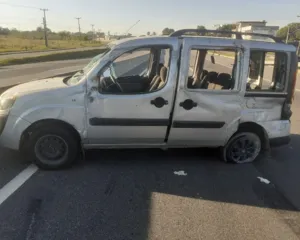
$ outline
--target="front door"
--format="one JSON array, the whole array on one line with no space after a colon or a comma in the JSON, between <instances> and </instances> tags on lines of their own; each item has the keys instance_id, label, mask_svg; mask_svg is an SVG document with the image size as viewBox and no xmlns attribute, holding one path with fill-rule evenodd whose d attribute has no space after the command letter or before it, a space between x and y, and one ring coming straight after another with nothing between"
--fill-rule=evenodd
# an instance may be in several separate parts
<instances>
[{"instance_id":1,"label":"front door","mask_svg":"<svg viewBox=\"0 0 300 240\"><path fill-rule=\"evenodd\" d=\"M164 144L167 130L169 123L176 83L177 65L177 61L171 61L172 56L176 58L178 51L177 42L170 43L170 40L164 39L161 43L157 42L157 45L141 47L136 48L133 50L124 49L116 58L109 62L99 73L100 79L98 91L88 89L88 110L87 115L89 144L100 145L156 145L160 145ZM165 52L167 52L165 61L159 62L159 57L151 54Z\"/></svg>"},{"instance_id":2,"label":"front door","mask_svg":"<svg viewBox=\"0 0 300 240\"><path fill-rule=\"evenodd\" d=\"M241 114L242 106L241 80L247 76L240 69L245 59L240 47L238 47L229 41L222 46L217 38L210 41L200 42L205 40L185 38L182 51L181 68L172 126L168 142L171 145L218 146L222 146L237 128Z\"/></svg>"}]
</instances>

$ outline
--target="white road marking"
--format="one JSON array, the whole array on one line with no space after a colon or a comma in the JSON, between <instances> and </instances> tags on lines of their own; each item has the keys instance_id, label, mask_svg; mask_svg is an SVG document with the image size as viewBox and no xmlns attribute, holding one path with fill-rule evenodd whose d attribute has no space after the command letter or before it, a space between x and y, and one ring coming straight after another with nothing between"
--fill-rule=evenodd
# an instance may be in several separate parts
<instances>
[{"instance_id":1,"label":"white road marking","mask_svg":"<svg viewBox=\"0 0 300 240\"><path fill-rule=\"evenodd\" d=\"M181 170L182 171L174 171L174 174L180 176L187 176L187 172L186 174L185 171Z\"/></svg>"},{"instance_id":2,"label":"white road marking","mask_svg":"<svg viewBox=\"0 0 300 240\"><path fill-rule=\"evenodd\" d=\"M267 179L261 177L257 177L261 182L266 184L270 184L270 181Z\"/></svg>"},{"instance_id":3,"label":"white road marking","mask_svg":"<svg viewBox=\"0 0 300 240\"><path fill-rule=\"evenodd\" d=\"M3 187L0 190L0 205L8 198L25 183L38 169L35 165L31 164L8 183Z\"/></svg>"}]
</instances>

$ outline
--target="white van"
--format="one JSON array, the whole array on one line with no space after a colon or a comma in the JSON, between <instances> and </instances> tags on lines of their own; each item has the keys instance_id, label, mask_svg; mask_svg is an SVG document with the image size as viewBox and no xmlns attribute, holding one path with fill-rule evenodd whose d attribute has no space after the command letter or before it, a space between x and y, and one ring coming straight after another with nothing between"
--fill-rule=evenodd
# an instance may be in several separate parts
<instances>
[{"instance_id":1,"label":"white van","mask_svg":"<svg viewBox=\"0 0 300 240\"><path fill-rule=\"evenodd\" d=\"M116 42L110 45L106 52L97 56L84 68L72 76L46 79L18 85L4 92L0 98L0 142L2 146L22 151L40 167L46 169L55 169L71 165L83 149L98 148L168 148L191 147L215 147L221 149L221 157L225 162L245 163L254 161L262 151L268 150L270 146L289 143L291 107L297 72L297 59L295 47L284 43L272 36L256 34L247 35L269 38L274 42L258 40L244 40L242 33L234 32L226 34L235 34L235 39L211 36L222 32L210 30L188 30L178 31L167 37L130 38ZM161 57L162 51L164 55L162 62ZM195 36L187 36L191 32Z\"/></svg>"}]
</instances>

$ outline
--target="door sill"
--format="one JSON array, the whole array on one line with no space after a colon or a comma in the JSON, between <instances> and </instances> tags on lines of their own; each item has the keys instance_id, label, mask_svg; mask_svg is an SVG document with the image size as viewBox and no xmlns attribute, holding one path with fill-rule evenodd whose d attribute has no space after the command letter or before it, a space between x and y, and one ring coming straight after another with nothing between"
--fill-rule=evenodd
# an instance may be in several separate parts
<instances>
[{"instance_id":1,"label":"door sill","mask_svg":"<svg viewBox=\"0 0 300 240\"><path fill-rule=\"evenodd\" d=\"M163 143L161 144L83 144L84 149L116 149L137 148L160 148L168 146L165 144L167 143Z\"/></svg>"}]
</instances>

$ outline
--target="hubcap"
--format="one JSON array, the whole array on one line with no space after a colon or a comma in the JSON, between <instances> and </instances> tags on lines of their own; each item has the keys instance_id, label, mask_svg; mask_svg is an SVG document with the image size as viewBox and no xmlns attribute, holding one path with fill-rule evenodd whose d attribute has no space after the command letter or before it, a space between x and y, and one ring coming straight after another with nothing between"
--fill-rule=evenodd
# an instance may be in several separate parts
<instances>
[{"instance_id":1,"label":"hubcap","mask_svg":"<svg viewBox=\"0 0 300 240\"><path fill-rule=\"evenodd\" d=\"M256 138L247 136L242 136L234 141L231 146L228 152L229 157L235 162L240 163L250 162L254 160L258 155L261 149L260 139Z\"/></svg>"},{"instance_id":2,"label":"hubcap","mask_svg":"<svg viewBox=\"0 0 300 240\"><path fill-rule=\"evenodd\" d=\"M53 162L51 163L57 162L55 163L62 161L66 158L68 151L68 146L64 139L59 136L55 135L45 135L38 139L38 140L35 145L35 153L38 158L42 161L46 163Z\"/></svg>"}]
</instances>

